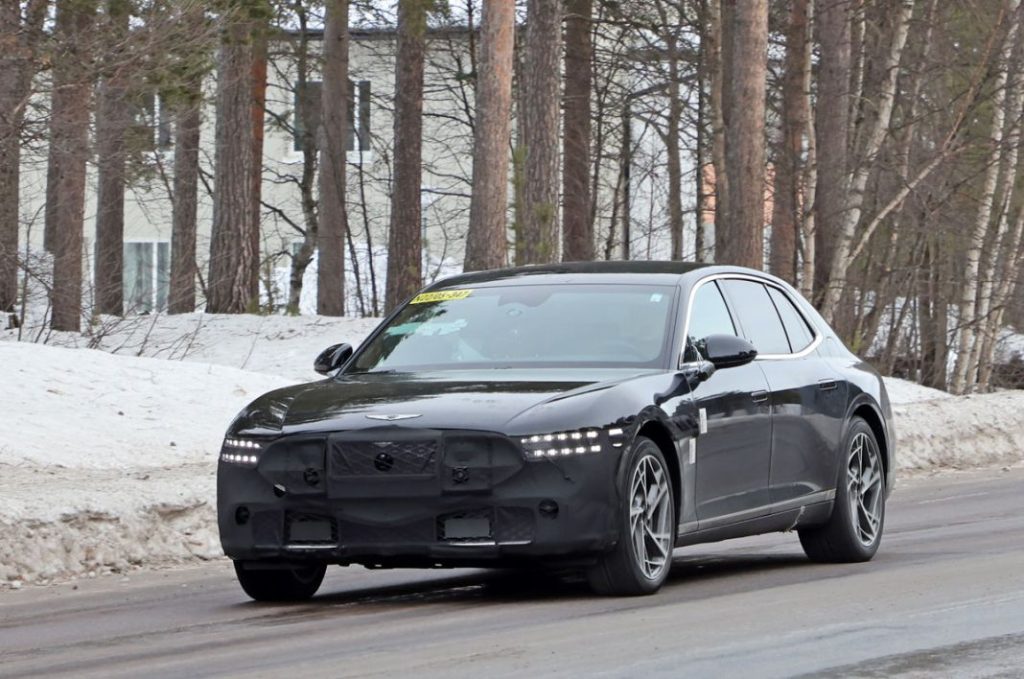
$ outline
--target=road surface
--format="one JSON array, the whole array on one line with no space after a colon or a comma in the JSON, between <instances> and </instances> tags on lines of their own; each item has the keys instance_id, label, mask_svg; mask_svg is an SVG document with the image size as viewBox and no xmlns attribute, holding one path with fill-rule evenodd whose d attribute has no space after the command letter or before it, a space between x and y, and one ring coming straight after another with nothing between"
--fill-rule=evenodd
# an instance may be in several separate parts
<instances>
[{"instance_id":1,"label":"road surface","mask_svg":"<svg viewBox=\"0 0 1024 679\"><path fill-rule=\"evenodd\" d=\"M359 567L331 570L318 598L304 605L260 605L247 601L224 562L188 569L96 578L78 583L0 593L0 676L159 677L233 676L330 677L674 676L1024 677L1024 469L938 475L902 483L890 503L887 530L878 557L868 565L813 565L805 560L795 535L782 534L677 550L669 582L658 596L631 599L597 598L578 582L473 571L367 571Z\"/></svg>"}]
</instances>

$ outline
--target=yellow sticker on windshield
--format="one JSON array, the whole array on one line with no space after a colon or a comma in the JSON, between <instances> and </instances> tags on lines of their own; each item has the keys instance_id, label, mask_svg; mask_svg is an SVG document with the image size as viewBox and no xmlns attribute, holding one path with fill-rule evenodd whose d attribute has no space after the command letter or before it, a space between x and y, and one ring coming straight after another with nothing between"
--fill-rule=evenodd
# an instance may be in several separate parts
<instances>
[{"instance_id":1,"label":"yellow sticker on windshield","mask_svg":"<svg viewBox=\"0 0 1024 679\"><path fill-rule=\"evenodd\" d=\"M470 296L472 290L467 289L461 290L448 290L422 293L416 296L409 304L433 303L437 302L464 299Z\"/></svg>"}]
</instances>

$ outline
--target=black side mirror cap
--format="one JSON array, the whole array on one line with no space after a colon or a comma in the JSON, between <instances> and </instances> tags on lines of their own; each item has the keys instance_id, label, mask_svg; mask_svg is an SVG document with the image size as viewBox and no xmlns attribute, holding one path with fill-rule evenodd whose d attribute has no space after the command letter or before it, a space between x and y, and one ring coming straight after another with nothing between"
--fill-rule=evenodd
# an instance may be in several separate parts
<instances>
[{"instance_id":1,"label":"black side mirror cap","mask_svg":"<svg viewBox=\"0 0 1024 679\"><path fill-rule=\"evenodd\" d=\"M330 346L319 354L314 362L314 369L318 374L326 375L337 370L343 366L353 354L354 350L352 346L345 343Z\"/></svg>"},{"instance_id":2,"label":"black side mirror cap","mask_svg":"<svg viewBox=\"0 0 1024 679\"><path fill-rule=\"evenodd\" d=\"M706 359L712 363L716 369L722 369L736 367L748 364L756 358L758 352L748 340L733 335L721 334L715 334L707 337L700 342L700 348Z\"/></svg>"}]
</instances>

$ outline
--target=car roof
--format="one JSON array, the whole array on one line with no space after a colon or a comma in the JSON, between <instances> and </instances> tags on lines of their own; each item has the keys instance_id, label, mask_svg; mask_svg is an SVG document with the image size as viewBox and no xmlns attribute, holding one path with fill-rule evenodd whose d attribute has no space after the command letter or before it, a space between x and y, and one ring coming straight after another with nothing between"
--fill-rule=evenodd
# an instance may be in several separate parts
<instances>
[{"instance_id":1,"label":"car roof","mask_svg":"<svg viewBox=\"0 0 1024 679\"><path fill-rule=\"evenodd\" d=\"M529 283L558 283L587 282L613 284L636 283L665 284L678 284L684 276L696 272L701 272L693 278L702 278L706 275L722 273L740 273L772 278L763 272L741 267L682 261L595 261L591 262L572 262L525 266L460 274L434 283L427 289L438 290L467 285L482 285L514 282L523 283L529 278Z\"/></svg>"}]
</instances>

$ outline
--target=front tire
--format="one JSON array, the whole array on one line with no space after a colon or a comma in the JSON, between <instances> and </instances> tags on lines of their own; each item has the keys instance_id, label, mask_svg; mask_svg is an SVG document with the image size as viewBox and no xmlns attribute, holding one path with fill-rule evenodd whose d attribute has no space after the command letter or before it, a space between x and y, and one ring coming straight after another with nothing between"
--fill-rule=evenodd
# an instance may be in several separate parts
<instances>
[{"instance_id":1,"label":"front tire","mask_svg":"<svg viewBox=\"0 0 1024 679\"><path fill-rule=\"evenodd\" d=\"M667 577L671 564L676 528L676 505L669 468L658 446L650 439L638 437L629 454L629 458L619 510L620 538L613 550L601 556L597 564L588 571L588 579L595 593L624 596L648 595L658 591Z\"/></svg>"},{"instance_id":2,"label":"front tire","mask_svg":"<svg viewBox=\"0 0 1024 679\"><path fill-rule=\"evenodd\" d=\"M309 600L317 591L323 580L326 570L326 564L322 564L292 569L247 569L245 562L235 561L234 566L238 581L245 593L257 602L293 602Z\"/></svg>"},{"instance_id":3,"label":"front tire","mask_svg":"<svg viewBox=\"0 0 1024 679\"><path fill-rule=\"evenodd\" d=\"M822 526L798 531L804 552L812 561L826 563L848 563L869 561L877 552L883 532L885 515L885 472L879 447L873 431L862 418L854 418L844 442L844 466L837 488L832 514L828 522Z\"/></svg>"}]
</instances>

